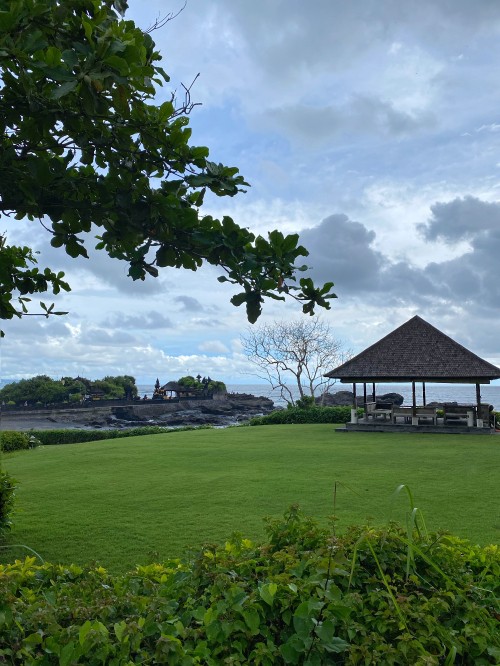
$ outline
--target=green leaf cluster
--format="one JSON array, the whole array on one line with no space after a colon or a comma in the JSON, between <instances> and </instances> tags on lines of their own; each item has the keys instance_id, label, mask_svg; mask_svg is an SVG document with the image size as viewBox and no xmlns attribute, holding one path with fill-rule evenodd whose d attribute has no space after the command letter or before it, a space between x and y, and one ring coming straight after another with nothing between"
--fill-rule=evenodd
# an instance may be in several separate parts
<instances>
[{"instance_id":1,"label":"green leaf cluster","mask_svg":"<svg viewBox=\"0 0 500 666\"><path fill-rule=\"evenodd\" d=\"M37 260L32 250L26 246L7 246L5 237L0 236L0 319L11 319L15 316L20 316L28 314L28 305L33 294L45 293L50 290L54 294L58 294L62 291L69 291L70 287L63 279L65 274L61 271L56 273L46 267L42 272L37 266ZM54 304L48 306L43 302L39 302L43 316L67 314L67 313L54 311ZM0 331L0 338L4 333Z\"/></svg>"},{"instance_id":2,"label":"green leaf cluster","mask_svg":"<svg viewBox=\"0 0 500 666\"><path fill-rule=\"evenodd\" d=\"M351 408L347 406L324 407L308 405L304 408L298 407L289 407L286 409L273 411L269 414L259 417L255 417L250 420L250 425L254 426L259 425L267 425L323 423L337 424L348 423L351 419ZM362 410L359 410L359 414L362 415Z\"/></svg>"},{"instance_id":3,"label":"green leaf cluster","mask_svg":"<svg viewBox=\"0 0 500 666\"><path fill-rule=\"evenodd\" d=\"M38 564L31 558L0 566L0 658L9 663L54 664L102 664L159 663L215 666L219 664L297 664L313 666L324 664L446 665L456 663L473 666L499 663L497 583L500 579L500 549L496 546L476 547L465 541L440 535L414 538L415 559L410 577L406 575L406 531L393 524L386 529L352 528L342 537L318 526L312 518L303 518L297 507L292 507L282 518L268 521L268 539L258 546L236 533L222 546L209 545L178 560L140 566L126 576L110 576L104 568Z\"/></svg>"},{"instance_id":4,"label":"green leaf cluster","mask_svg":"<svg viewBox=\"0 0 500 666\"><path fill-rule=\"evenodd\" d=\"M317 288L308 277L296 284L296 273L306 269L296 261L307 254L295 234L286 236L277 231L258 238L226 216L221 221L200 213L207 192L215 196L234 196L248 185L237 169L210 160L207 147L192 145L188 116L193 107L188 89L186 99L178 101L173 93L159 92L167 100L157 104L158 89L169 82L151 36L121 16L126 8L125 0L2 0L0 10L0 214L28 220L40 220L51 235L51 246L64 249L71 258L88 257L88 244L97 233L97 248L129 264L129 275L135 280L157 275L161 266L196 270L206 263L222 268L225 280L244 289L232 298L233 305L245 304L248 318L253 323L260 314L264 298L283 299L287 293L303 303L303 311L312 314L316 306L329 308L332 283ZM53 291L70 290L61 273L43 272L45 281L27 265L36 261L29 249L2 244L0 252L5 275L0 274L2 318L25 315L24 300L15 308L15 296L40 292L50 287Z\"/></svg>"},{"instance_id":5,"label":"green leaf cluster","mask_svg":"<svg viewBox=\"0 0 500 666\"><path fill-rule=\"evenodd\" d=\"M11 516L14 504L16 483L14 479L6 472L0 469L0 537L10 529L12 521L11 520Z\"/></svg>"},{"instance_id":6,"label":"green leaf cluster","mask_svg":"<svg viewBox=\"0 0 500 666\"><path fill-rule=\"evenodd\" d=\"M121 376L105 376L102 380L86 381L87 391L93 391L102 392L102 397L105 399L121 399L128 398L132 399L137 397L138 391L135 378L127 375Z\"/></svg>"},{"instance_id":7,"label":"green leaf cluster","mask_svg":"<svg viewBox=\"0 0 500 666\"><path fill-rule=\"evenodd\" d=\"M0 451L7 452L18 450L25 450L30 448L30 437L26 432L8 431L0 431Z\"/></svg>"},{"instance_id":8,"label":"green leaf cluster","mask_svg":"<svg viewBox=\"0 0 500 666\"><path fill-rule=\"evenodd\" d=\"M160 426L142 426L133 428L115 429L99 429L95 430L91 429L62 429L30 430L29 433L30 438L43 445L51 445L70 444L113 439L179 432L183 431L203 429L209 429L213 426L207 425L201 426L187 426L172 428ZM4 433L11 432L16 431L4 431Z\"/></svg>"},{"instance_id":9,"label":"green leaf cluster","mask_svg":"<svg viewBox=\"0 0 500 666\"><path fill-rule=\"evenodd\" d=\"M197 391L203 391L209 393L225 393L227 389L225 383L219 380L213 380L209 377L205 378L201 381L194 377L189 375L189 376L182 377L178 380L178 384L187 388L191 388Z\"/></svg>"},{"instance_id":10,"label":"green leaf cluster","mask_svg":"<svg viewBox=\"0 0 500 666\"><path fill-rule=\"evenodd\" d=\"M18 405L55 404L77 401L83 399L85 395L96 391L100 393L104 399L122 399L128 396L132 398L136 398L138 391L134 377L126 375L113 377L108 375L103 379L94 381L79 377L75 378L64 377L59 380L55 380L45 375L39 375L32 378L10 383L0 389L0 401L14 403Z\"/></svg>"}]
</instances>

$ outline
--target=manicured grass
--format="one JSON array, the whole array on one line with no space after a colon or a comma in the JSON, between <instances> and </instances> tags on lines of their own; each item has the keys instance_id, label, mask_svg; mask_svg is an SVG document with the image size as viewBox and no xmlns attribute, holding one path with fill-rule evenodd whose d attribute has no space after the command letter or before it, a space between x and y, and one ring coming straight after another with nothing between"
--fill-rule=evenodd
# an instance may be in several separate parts
<instances>
[{"instance_id":1,"label":"manicured grass","mask_svg":"<svg viewBox=\"0 0 500 666\"><path fill-rule=\"evenodd\" d=\"M304 512L323 519L333 513L333 490L336 482L338 529L358 522L381 524L392 518L403 521L407 505L403 496L393 499L393 492L400 483L409 484L416 504L424 513L429 529L444 529L482 544L499 541L500 531L498 470L500 466L500 437L403 434L336 433L332 425L285 425L191 431L72 445L51 446L3 455L3 465L19 482L14 526L9 542L28 545L49 561L81 564L96 561L113 571L124 571L151 559L159 560L180 554L188 545L196 547L205 542L221 542L237 530L252 539L259 539L264 533L263 517L281 515L292 503L298 503ZM0 550L0 560L27 554L20 549L8 553Z\"/></svg>"}]
</instances>

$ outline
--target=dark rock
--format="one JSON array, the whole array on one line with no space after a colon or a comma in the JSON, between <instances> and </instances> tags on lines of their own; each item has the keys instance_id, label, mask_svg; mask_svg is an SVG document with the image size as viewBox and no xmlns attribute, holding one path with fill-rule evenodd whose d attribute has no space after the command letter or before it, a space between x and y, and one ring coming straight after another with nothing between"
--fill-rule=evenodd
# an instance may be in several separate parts
<instances>
[{"instance_id":1,"label":"dark rock","mask_svg":"<svg viewBox=\"0 0 500 666\"><path fill-rule=\"evenodd\" d=\"M325 393L315 399L316 404L323 406L349 406L353 404L353 393L350 391L338 391L334 393Z\"/></svg>"},{"instance_id":2,"label":"dark rock","mask_svg":"<svg viewBox=\"0 0 500 666\"><path fill-rule=\"evenodd\" d=\"M274 402L267 397L257 397L247 394L229 394L213 400L204 399L177 402L159 401L139 401L127 405L93 406L87 409L77 408L51 409L49 414L40 412L30 413L28 420L25 412L17 416L13 414L11 420L13 424L12 429L21 430L40 427L45 428L49 427L68 428L125 428L155 425L170 427L206 425L225 426L244 422L255 416L267 414L274 410Z\"/></svg>"},{"instance_id":3,"label":"dark rock","mask_svg":"<svg viewBox=\"0 0 500 666\"><path fill-rule=\"evenodd\" d=\"M316 404L326 406L352 406L354 398L352 391L343 390L332 393L326 393L316 398ZM404 397L400 394L392 392L376 396L376 401L394 404L399 406L404 402ZM358 406L363 406L363 396L358 393L357 396L357 402ZM372 399L371 395L367 395L367 399L370 403Z\"/></svg>"},{"instance_id":4,"label":"dark rock","mask_svg":"<svg viewBox=\"0 0 500 666\"><path fill-rule=\"evenodd\" d=\"M394 392L390 392L376 397L376 401L391 403L398 406L402 405L404 401L404 397L400 394Z\"/></svg>"}]
</instances>

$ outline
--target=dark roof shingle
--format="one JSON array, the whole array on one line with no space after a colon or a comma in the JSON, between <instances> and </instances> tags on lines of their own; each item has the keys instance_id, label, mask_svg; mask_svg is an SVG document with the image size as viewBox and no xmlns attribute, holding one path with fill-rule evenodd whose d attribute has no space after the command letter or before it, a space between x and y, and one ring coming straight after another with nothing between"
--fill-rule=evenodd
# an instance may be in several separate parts
<instances>
[{"instance_id":1,"label":"dark roof shingle","mask_svg":"<svg viewBox=\"0 0 500 666\"><path fill-rule=\"evenodd\" d=\"M329 372L325 376L339 379L343 382L352 382L391 381L395 382L422 381L476 383L488 383L492 379L500 378L500 368L482 359L418 316L414 317L356 356Z\"/></svg>"}]
</instances>

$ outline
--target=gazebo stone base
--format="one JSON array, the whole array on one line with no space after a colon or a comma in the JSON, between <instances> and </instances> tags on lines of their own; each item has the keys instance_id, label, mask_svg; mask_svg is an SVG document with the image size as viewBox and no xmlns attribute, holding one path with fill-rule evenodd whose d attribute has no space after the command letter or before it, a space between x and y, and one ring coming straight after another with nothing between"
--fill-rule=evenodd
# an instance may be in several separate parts
<instances>
[{"instance_id":1,"label":"gazebo stone base","mask_svg":"<svg viewBox=\"0 0 500 666\"><path fill-rule=\"evenodd\" d=\"M361 422L355 423L347 423L344 427L336 428L336 432L376 432L409 433L446 434L458 434L485 435L496 434L493 428L486 428L470 427L466 425L426 425L394 424L383 422L373 422L365 423Z\"/></svg>"}]
</instances>

